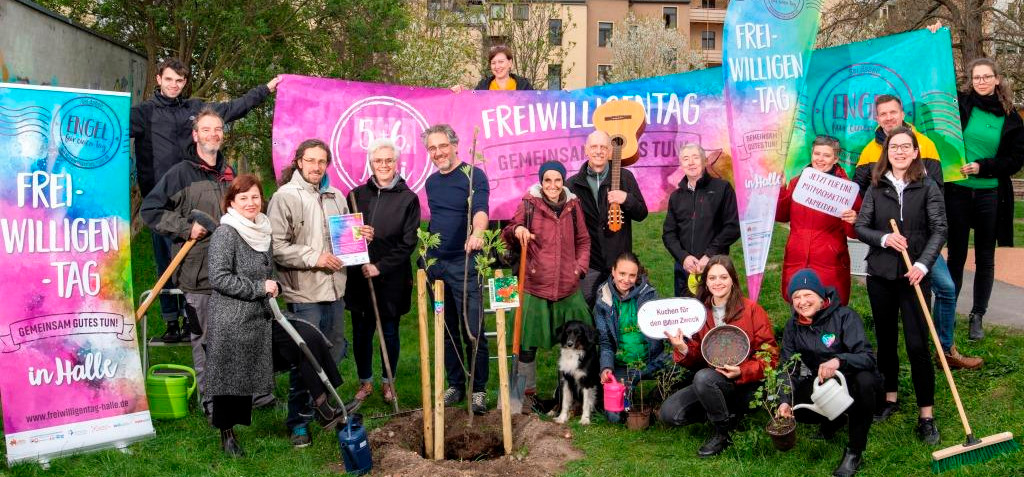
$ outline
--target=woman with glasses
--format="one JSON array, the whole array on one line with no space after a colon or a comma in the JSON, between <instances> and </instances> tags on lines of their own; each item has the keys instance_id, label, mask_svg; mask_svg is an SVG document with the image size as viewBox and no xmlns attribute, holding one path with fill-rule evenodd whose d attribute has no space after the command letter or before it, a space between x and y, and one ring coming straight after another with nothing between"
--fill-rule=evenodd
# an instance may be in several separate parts
<instances>
[{"instance_id":1,"label":"woman with glasses","mask_svg":"<svg viewBox=\"0 0 1024 477\"><path fill-rule=\"evenodd\" d=\"M418 198L398 173L399 148L391 138L380 138L371 143L367 151L367 158L373 173L367 182L351 191L347 199L355 211L363 213L364 223L373 228L373 240L369 245L370 263L349 268L346 301L352 316L353 330L353 349L360 385L355 398L361 401L373 393L373 336L376 328L368 282L372 279L381 321L382 333L391 371L396 374L400 348L399 335L399 318L410 310L412 287L412 276L410 258L417 244L417 231L420 219L420 206ZM395 389L384 372L384 360L381 356L381 392L384 401L389 403L396 399Z\"/></svg>"},{"instance_id":2,"label":"woman with glasses","mask_svg":"<svg viewBox=\"0 0 1024 477\"><path fill-rule=\"evenodd\" d=\"M933 414L935 376L929 352L929 332L914 286L919 284L924 294L926 303L930 301L930 281L928 274L946 239L947 228L942 193L936 182L926 174L915 135L909 128L899 127L890 134L884 145L881 157L873 168L871 185L865 194L855 225L858 238L871 247L867 256L867 287L873 315L877 346L878 366L884 378L885 402L880 416L890 416L897 408L899 366L897 349L899 324L898 319L902 316L904 343L911 368L911 377L919 410L917 429L918 438L932 446L940 441ZM905 250L914 264L908 268L902 256ZM889 220L896 220L900 231L893 231Z\"/></svg>"},{"instance_id":3,"label":"woman with glasses","mask_svg":"<svg viewBox=\"0 0 1024 477\"><path fill-rule=\"evenodd\" d=\"M850 291L850 261L846 237L855 238L853 226L861 201L859 196L852 209L844 211L840 218L810 208L793 201L793 196L800 179L798 174L780 193L775 219L780 222L790 222L791 228L784 255L781 288L786 302L790 301L788 290L790 279L799 269L810 268L816 272L825 286L836 288L842 305L848 304ZM839 156L842 149L838 140L829 136L818 136L812 143L811 159L808 167L844 180L848 178L843 168L838 165Z\"/></svg>"},{"instance_id":4,"label":"woman with glasses","mask_svg":"<svg viewBox=\"0 0 1024 477\"><path fill-rule=\"evenodd\" d=\"M1005 246L1013 246L1013 193L1010 177L1021 169L1024 159L1024 125L1012 102L1012 91L992 60L980 58L970 63L966 69L969 87L958 96L967 163L960 170L966 179L945 185L945 197L949 223L948 264L958 297L962 287L964 266L967 258L970 230L974 228L974 245L976 270L973 287L973 302L969 318L969 338L976 341L983 338L982 318L987 309L994 278L994 258L996 243Z\"/></svg>"}]
</instances>

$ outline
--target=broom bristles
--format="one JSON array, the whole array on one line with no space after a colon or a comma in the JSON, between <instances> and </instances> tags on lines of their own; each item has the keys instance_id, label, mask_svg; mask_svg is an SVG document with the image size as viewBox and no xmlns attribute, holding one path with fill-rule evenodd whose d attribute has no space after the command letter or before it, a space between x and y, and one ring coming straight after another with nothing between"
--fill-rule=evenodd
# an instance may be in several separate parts
<instances>
[{"instance_id":1,"label":"broom bristles","mask_svg":"<svg viewBox=\"0 0 1024 477\"><path fill-rule=\"evenodd\" d=\"M996 457L1014 452L1020 448L1018 443L1013 439L1013 435L1010 431L983 438L977 443L970 445L959 445L939 450L933 453L932 469L934 474L968 465L985 462Z\"/></svg>"}]
</instances>

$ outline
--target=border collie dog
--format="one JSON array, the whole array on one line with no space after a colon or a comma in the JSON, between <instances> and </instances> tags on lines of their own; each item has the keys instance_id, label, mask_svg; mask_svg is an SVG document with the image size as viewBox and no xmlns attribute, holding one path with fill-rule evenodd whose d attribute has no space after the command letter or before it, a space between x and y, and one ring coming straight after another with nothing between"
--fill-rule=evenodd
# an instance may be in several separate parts
<instances>
[{"instance_id":1,"label":"border collie dog","mask_svg":"<svg viewBox=\"0 0 1024 477\"><path fill-rule=\"evenodd\" d=\"M600 371L598 347L598 332L594 327L576 319L565 323L559 332L560 356L558 361L559 379L559 386L556 394L561 394L559 414L555 421L561 424L566 423L575 400L582 401L580 425L589 425L591 414L595 409L600 381ZM556 404L560 403L556 395Z\"/></svg>"}]
</instances>

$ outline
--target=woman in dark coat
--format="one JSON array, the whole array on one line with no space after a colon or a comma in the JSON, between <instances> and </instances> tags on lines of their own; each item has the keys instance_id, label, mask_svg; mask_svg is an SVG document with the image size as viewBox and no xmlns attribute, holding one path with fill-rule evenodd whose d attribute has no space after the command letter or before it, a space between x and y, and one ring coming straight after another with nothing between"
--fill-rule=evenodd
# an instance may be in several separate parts
<instances>
[{"instance_id":1,"label":"woman in dark coat","mask_svg":"<svg viewBox=\"0 0 1024 477\"><path fill-rule=\"evenodd\" d=\"M878 354L878 366L884 378L885 404L876 413L876 422L884 420L897 410L899 367L897 348L899 319L902 315L904 339L919 411L917 434L922 441L935 445L940 439L933 415L935 376L929 350L928 328L913 285L920 285L926 303L930 302L929 270L933 265L945 241L947 230L946 217L942 194L937 184L926 174L916 137L910 129L901 127L891 132L884 145L882 155L872 171L872 184L867 191L855 225L858 238L871 247L866 258L868 275L867 286L874 322ZM906 251L914 264L908 269L902 257L901 251ZM893 219L898 223L899 233L894 232L890 224Z\"/></svg>"},{"instance_id":2,"label":"woman in dark coat","mask_svg":"<svg viewBox=\"0 0 1024 477\"><path fill-rule=\"evenodd\" d=\"M787 292L790 279L796 271L805 268L813 268L826 287L835 287L844 306L848 303L850 291L850 260L846 237L855 238L853 226L861 200L858 196L852 209L844 211L840 218L810 208L793 201L793 196L800 179L799 174L780 192L776 214L776 222L790 222L791 226L784 257L781 284L783 297L789 302L790 298ZM842 179L848 179L844 171L838 164L841 148L838 140L827 136L818 136L812 144L811 162L806 166Z\"/></svg>"},{"instance_id":3,"label":"woman in dark coat","mask_svg":"<svg viewBox=\"0 0 1024 477\"><path fill-rule=\"evenodd\" d=\"M513 65L513 55L511 49L504 45L497 45L490 48L488 58L491 74L483 77L473 89L478 90L534 90L532 84L524 77L511 73ZM459 84L451 87L451 90L457 93L461 92L466 88Z\"/></svg>"},{"instance_id":4,"label":"woman in dark coat","mask_svg":"<svg viewBox=\"0 0 1024 477\"><path fill-rule=\"evenodd\" d=\"M963 284L963 270L967 257L970 229L974 228L975 273L972 305L969 317L969 338L976 341L983 338L982 318L987 309L994 281L994 258L997 241L1002 246L1013 246L1014 197L1010 178L1024 166L1024 123L1013 104L1013 94L993 61L986 58L979 58L970 63L966 69L969 88L958 95L967 163L960 170L968 179L945 184L945 198L949 223L948 264L958 297Z\"/></svg>"},{"instance_id":5,"label":"woman in dark coat","mask_svg":"<svg viewBox=\"0 0 1024 477\"><path fill-rule=\"evenodd\" d=\"M797 376L793 381L788 373L782 376L789 381L794 394L782 393L778 414L782 417L795 417L799 422L820 423L820 436L830 440L844 423L840 418L830 421L813 411L802 409L793 413L792 403L810 403L815 379L821 382L832 378L837 371L841 372L854 402L845 412L849 419L849 441L843 457L833 475L840 477L852 477L860 466L875 408L876 396L880 391L880 383L874 354L866 337L860 316L853 310L840 303L835 289L824 285L812 268L806 268L796 272L789 283L787 293L793 306L793 314L786 324L782 340L781 362L785 363L798 353L800 361L812 372L810 376Z\"/></svg>"},{"instance_id":6,"label":"woman in dark coat","mask_svg":"<svg viewBox=\"0 0 1024 477\"><path fill-rule=\"evenodd\" d=\"M365 400L373 391L373 338L376 318L372 306L367 280L373 280L383 337L392 373L396 373L400 350L399 333L399 318L409 311L412 291L412 276L410 258L416 246L420 217L420 206L418 198L397 173L398 149L393 140L384 137L373 142L368 149L368 160L374 173L367 183L351 190L348 199L353 209L363 213L364 223L373 228L373 240L369 245L370 263L349 269L346 293L346 302L352 315L354 356L361 385L355 396L356 400ZM385 374L382 355L381 360L382 394L384 401L391 403L396 397L394 387Z\"/></svg>"},{"instance_id":7,"label":"woman in dark coat","mask_svg":"<svg viewBox=\"0 0 1024 477\"><path fill-rule=\"evenodd\" d=\"M567 321L580 320L590 324L592 320L579 286L580 280L586 273L589 259L590 242L579 201L564 185L566 170L560 162L548 161L541 165L539 171L540 183L531 186L503 233L506 244L519 244L521 239L527 239L525 283L523 296L522 351L519 356L519 373L526 378L526 394L536 393L536 349L549 348L557 343L556 330Z\"/></svg>"}]
</instances>

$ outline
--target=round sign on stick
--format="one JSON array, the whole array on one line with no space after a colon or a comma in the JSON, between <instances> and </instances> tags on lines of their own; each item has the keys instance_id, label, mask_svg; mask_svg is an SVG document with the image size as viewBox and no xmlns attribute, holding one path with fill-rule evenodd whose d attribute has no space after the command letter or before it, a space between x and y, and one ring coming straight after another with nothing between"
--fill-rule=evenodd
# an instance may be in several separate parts
<instances>
[{"instance_id":1,"label":"round sign on stick","mask_svg":"<svg viewBox=\"0 0 1024 477\"><path fill-rule=\"evenodd\" d=\"M646 302L638 311L637 317L640 330L644 335L653 339L665 339L665 332L675 335L680 328L686 336L692 336L704 326L707 315L706 309L700 301L694 298L666 298Z\"/></svg>"}]
</instances>

